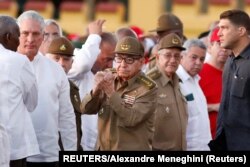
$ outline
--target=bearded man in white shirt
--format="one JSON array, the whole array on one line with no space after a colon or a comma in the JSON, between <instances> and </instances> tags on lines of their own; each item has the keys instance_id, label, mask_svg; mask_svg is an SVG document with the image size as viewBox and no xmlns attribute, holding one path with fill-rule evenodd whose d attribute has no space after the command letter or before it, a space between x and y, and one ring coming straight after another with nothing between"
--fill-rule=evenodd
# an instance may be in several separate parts
<instances>
[{"instance_id":1,"label":"bearded man in white shirt","mask_svg":"<svg viewBox=\"0 0 250 167\"><path fill-rule=\"evenodd\" d=\"M36 79L30 62L26 57L26 56L16 53L17 48L19 44L19 39L20 31L15 19L8 16L1 15L0 18L0 58L0 107L0 167L6 167L10 165L10 167L26 167L26 158L29 156L39 154L39 148L34 129L29 112L33 112L37 104L37 98L38 96ZM8 137L10 137L10 141L8 141Z\"/></svg>"},{"instance_id":2,"label":"bearded man in white shirt","mask_svg":"<svg viewBox=\"0 0 250 167\"><path fill-rule=\"evenodd\" d=\"M60 65L44 56L38 51L43 40L44 20L36 11L26 11L18 17L17 21L20 28L20 44L17 51L26 55L32 63L35 73L38 85L38 105L31 115L38 141L40 150L40 155L32 156L27 159L27 166L57 166L59 158L59 146L58 142L59 136L58 131L60 132L64 150L76 150L77 145L77 141L75 117L72 104L70 100L70 96L69 83L66 75Z\"/></svg>"},{"instance_id":3,"label":"bearded man in white shirt","mask_svg":"<svg viewBox=\"0 0 250 167\"><path fill-rule=\"evenodd\" d=\"M199 80L200 78L198 74L202 67L205 59L206 51L206 46L198 39L190 39L185 42L183 46L186 50L182 52L182 56L180 64L177 70L177 74L180 78L182 82L180 84L182 93L185 97L187 101L188 105L188 122L186 135L187 143L187 150L189 151L193 150L194 151L200 151L209 150L208 144L211 139L210 125L209 122L206 99L199 85Z\"/></svg>"}]
</instances>

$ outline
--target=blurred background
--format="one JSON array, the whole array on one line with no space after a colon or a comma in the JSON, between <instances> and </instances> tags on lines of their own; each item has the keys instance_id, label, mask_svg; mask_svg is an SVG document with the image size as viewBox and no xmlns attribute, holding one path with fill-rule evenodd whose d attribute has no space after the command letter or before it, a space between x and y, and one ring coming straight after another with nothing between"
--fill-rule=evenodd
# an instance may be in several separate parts
<instances>
[{"instance_id":1,"label":"blurred background","mask_svg":"<svg viewBox=\"0 0 250 167\"><path fill-rule=\"evenodd\" d=\"M157 23L157 19L163 12L171 12L180 18L184 26L184 33L187 38L197 37L199 34L208 30L211 23L219 19L219 14L225 10L235 8L245 10L246 12L250 12L250 0L0 0L0 14L6 14L15 17L19 16L20 13L27 10L36 10L45 18L51 18L57 20L66 34L77 35L84 35L86 27L89 22L98 18L106 19L107 20L104 26L104 31L114 32L117 28L125 26L138 26L144 35L149 34L149 30L156 28Z\"/></svg>"}]
</instances>

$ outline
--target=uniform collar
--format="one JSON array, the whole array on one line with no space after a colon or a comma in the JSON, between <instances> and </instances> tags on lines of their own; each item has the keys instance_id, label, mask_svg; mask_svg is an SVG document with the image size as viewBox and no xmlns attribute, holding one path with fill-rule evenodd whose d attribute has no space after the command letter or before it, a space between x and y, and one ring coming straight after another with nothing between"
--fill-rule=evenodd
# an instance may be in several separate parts
<instances>
[{"instance_id":1,"label":"uniform collar","mask_svg":"<svg viewBox=\"0 0 250 167\"><path fill-rule=\"evenodd\" d=\"M164 72L160 72L162 73L162 78L161 76L160 81L162 85L162 86L166 86L168 84L172 84L173 86L180 82L180 80L176 73L173 74L173 80L171 79L166 75L165 74Z\"/></svg>"},{"instance_id":2,"label":"uniform collar","mask_svg":"<svg viewBox=\"0 0 250 167\"><path fill-rule=\"evenodd\" d=\"M44 56L41 52L38 52L32 61L33 63L34 61L34 63L39 61L40 58Z\"/></svg>"},{"instance_id":3,"label":"uniform collar","mask_svg":"<svg viewBox=\"0 0 250 167\"><path fill-rule=\"evenodd\" d=\"M188 74L186 70L185 70L181 64L180 64L177 70L177 73L181 80L184 82L191 79L198 81L200 80L200 76L197 74L193 77Z\"/></svg>"},{"instance_id":4,"label":"uniform collar","mask_svg":"<svg viewBox=\"0 0 250 167\"><path fill-rule=\"evenodd\" d=\"M143 72L139 71L141 72L139 72L133 77L127 81L126 81L122 83L121 82L119 76L116 77L115 82L115 83L119 85L116 85L120 87L118 88L124 87L129 88L133 86L136 81L136 80L139 76L143 75Z\"/></svg>"}]
</instances>

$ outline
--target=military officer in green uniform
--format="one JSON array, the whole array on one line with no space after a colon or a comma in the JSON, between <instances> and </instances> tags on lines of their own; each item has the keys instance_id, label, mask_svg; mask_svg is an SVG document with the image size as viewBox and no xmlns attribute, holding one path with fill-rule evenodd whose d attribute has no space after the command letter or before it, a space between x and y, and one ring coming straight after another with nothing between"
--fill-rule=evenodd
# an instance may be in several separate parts
<instances>
[{"instance_id":1,"label":"military officer in green uniform","mask_svg":"<svg viewBox=\"0 0 250 167\"><path fill-rule=\"evenodd\" d=\"M115 50L114 69L98 72L95 76L95 82L94 87L90 93L91 94L86 95L82 102L83 112L86 114L94 114L98 113L98 133L97 150L152 150L152 143L154 128L154 122L156 102L156 96L157 88L155 82L148 78L141 70L144 63L144 48L136 38L130 37L123 37L117 44Z\"/></svg>"},{"instance_id":2,"label":"military officer in green uniform","mask_svg":"<svg viewBox=\"0 0 250 167\"><path fill-rule=\"evenodd\" d=\"M159 42L158 49L158 54L156 54L156 66L146 74L156 82L158 87L157 102L156 112L155 129L153 141L153 150L170 151L182 151L186 150L186 131L188 115L187 114L187 104L185 99L180 90L180 86L179 84L180 80L176 73L178 67L181 59L181 51L186 49L182 47L182 42L179 36L174 33L170 33L162 38Z\"/></svg>"},{"instance_id":3,"label":"military officer in green uniform","mask_svg":"<svg viewBox=\"0 0 250 167\"><path fill-rule=\"evenodd\" d=\"M71 67L73 62L73 54L74 48L70 41L67 38L63 37L59 37L52 40L51 44L48 49L48 54L47 52L46 56L59 63L63 68L66 73L67 74ZM80 144L82 134L81 127L81 113L80 108L81 102L79 94L79 90L77 86L71 81L69 79L70 87L70 96L71 100L74 110L76 118L77 134L77 150L82 150L82 148ZM61 148L61 150L63 150L63 146L61 142L61 140L59 140L59 144Z\"/></svg>"}]
</instances>

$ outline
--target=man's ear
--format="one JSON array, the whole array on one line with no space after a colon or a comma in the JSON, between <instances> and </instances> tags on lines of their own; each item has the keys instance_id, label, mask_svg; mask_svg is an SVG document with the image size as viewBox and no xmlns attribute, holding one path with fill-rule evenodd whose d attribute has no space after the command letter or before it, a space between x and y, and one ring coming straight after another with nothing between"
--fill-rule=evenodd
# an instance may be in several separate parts
<instances>
[{"instance_id":1,"label":"man's ear","mask_svg":"<svg viewBox=\"0 0 250 167\"><path fill-rule=\"evenodd\" d=\"M11 34L10 33L6 33L4 36L4 40L7 45L10 41L11 39Z\"/></svg>"},{"instance_id":2,"label":"man's ear","mask_svg":"<svg viewBox=\"0 0 250 167\"><path fill-rule=\"evenodd\" d=\"M159 59L159 55L158 51L155 55L155 59L158 60Z\"/></svg>"},{"instance_id":3,"label":"man's ear","mask_svg":"<svg viewBox=\"0 0 250 167\"><path fill-rule=\"evenodd\" d=\"M10 39L10 37L9 33L6 33L2 35L2 39L5 44L7 44Z\"/></svg>"},{"instance_id":4,"label":"man's ear","mask_svg":"<svg viewBox=\"0 0 250 167\"><path fill-rule=\"evenodd\" d=\"M145 57L141 57L140 61L143 65L145 61Z\"/></svg>"},{"instance_id":5,"label":"man's ear","mask_svg":"<svg viewBox=\"0 0 250 167\"><path fill-rule=\"evenodd\" d=\"M237 29L240 31L240 35L244 35L246 32L247 31L245 27L242 26Z\"/></svg>"},{"instance_id":6,"label":"man's ear","mask_svg":"<svg viewBox=\"0 0 250 167\"><path fill-rule=\"evenodd\" d=\"M11 40L11 34L10 33L6 33L6 38L7 40Z\"/></svg>"}]
</instances>

